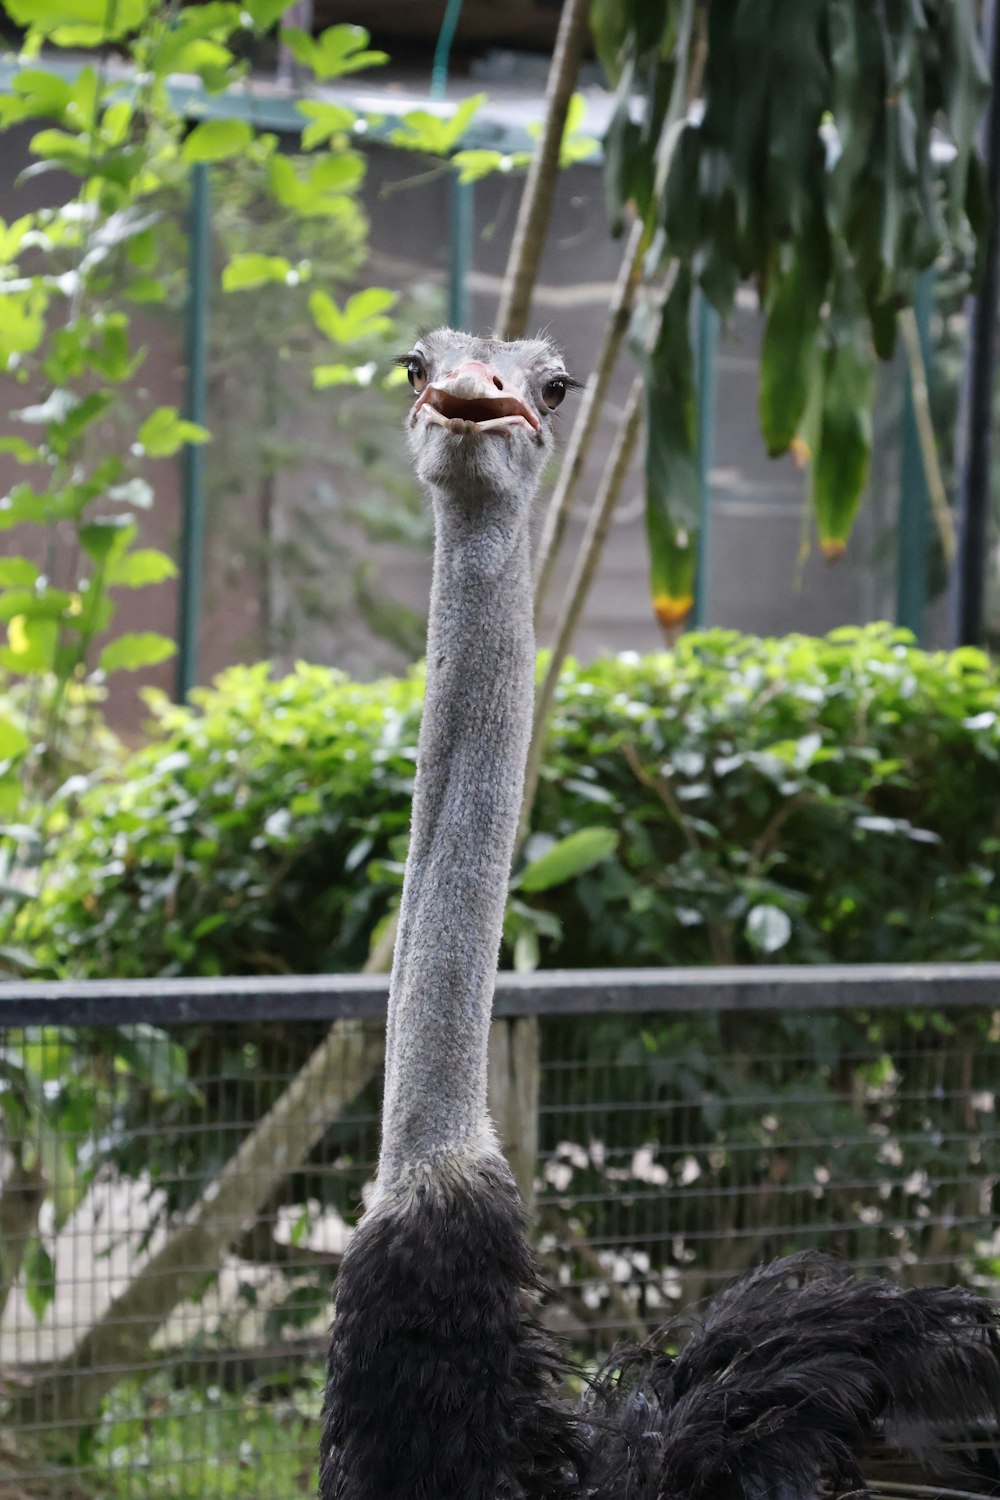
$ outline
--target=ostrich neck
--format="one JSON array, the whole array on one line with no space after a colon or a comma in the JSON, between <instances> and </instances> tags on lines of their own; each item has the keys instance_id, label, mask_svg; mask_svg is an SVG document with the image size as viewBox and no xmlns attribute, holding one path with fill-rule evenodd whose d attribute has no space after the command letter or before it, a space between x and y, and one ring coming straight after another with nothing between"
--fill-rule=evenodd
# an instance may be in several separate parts
<instances>
[{"instance_id":1,"label":"ostrich neck","mask_svg":"<svg viewBox=\"0 0 1000 1500\"><path fill-rule=\"evenodd\" d=\"M487 1150L493 1140L486 1112L487 1047L496 969L531 726L534 673L530 555L526 504L506 504L487 518L482 508L435 496L436 539L427 650L427 676L409 845L389 999L380 1189L385 1191L407 1166Z\"/></svg>"}]
</instances>

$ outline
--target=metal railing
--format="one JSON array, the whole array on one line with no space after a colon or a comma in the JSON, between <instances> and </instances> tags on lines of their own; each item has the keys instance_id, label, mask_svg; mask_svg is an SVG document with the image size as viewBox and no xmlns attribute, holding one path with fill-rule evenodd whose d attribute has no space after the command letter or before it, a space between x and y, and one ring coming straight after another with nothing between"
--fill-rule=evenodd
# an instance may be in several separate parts
<instances>
[{"instance_id":1,"label":"metal railing","mask_svg":"<svg viewBox=\"0 0 1000 1500\"><path fill-rule=\"evenodd\" d=\"M89 1496L214 1496L312 1494L322 1367L336 1265L373 1175L377 1151L384 979L324 977L7 985L0 988L0 1356L6 1415L0 1412L0 1497L45 1494L49 1485ZM550 1291L543 1316L580 1355L597 1357L619 1338L639 1336L761 1258L814 1246L909 1280L1000 1283L1000 1142L995 1101L1000 1081L1000 965L910 967L566 972L500 976L490 1058L491 1104L518 1180L533 1206L538 1250Z\"/></svg>"}]
</instances>

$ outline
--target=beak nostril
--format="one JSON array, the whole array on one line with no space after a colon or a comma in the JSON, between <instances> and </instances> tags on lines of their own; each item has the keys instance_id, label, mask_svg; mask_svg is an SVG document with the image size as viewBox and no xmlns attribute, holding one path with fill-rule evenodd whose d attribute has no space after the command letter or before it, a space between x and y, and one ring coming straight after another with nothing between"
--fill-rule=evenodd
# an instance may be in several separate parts
<instances>
[{"instance_id":1,"label":"beak nostril","mask_svg":"<svg viewBox=\"0 0 1000 1500\"><path fill-rule=\"evenodd\" d=\"M503 383L499 376L495 375L493 377L493 382L495 386L498 390L503 390Z\"/></svg>"}]
</instances>

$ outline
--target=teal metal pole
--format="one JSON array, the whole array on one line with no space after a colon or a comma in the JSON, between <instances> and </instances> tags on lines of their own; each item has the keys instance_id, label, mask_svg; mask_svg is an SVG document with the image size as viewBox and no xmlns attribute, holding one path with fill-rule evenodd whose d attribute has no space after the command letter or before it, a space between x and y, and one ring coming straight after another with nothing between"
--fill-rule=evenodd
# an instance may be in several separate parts
<instances>
[{"instance_id":1,"label":"teal metal pole","mask_svg":"<svg viewBox=\"0 0 1000 1500\"><path fill-rule=\"evenodd\" d=\"M693 620L695 628L704 628L707 623L707 607L711 536L711 496L710 471L714 462L716 414L717 360L719 333L719 315L702 291L697 302L697 404L698 420L697 441L699 484L699 520Z\"/></svg>"},{"instance_id":2,"label":"teal metal pole","mask_svg":"<svg viewBox=\"0 0 1000 1500\"><path fill-rule=\"evenodd\" d=\"M448 291L448 321L453 328L464 328L468 320L468 304L466 277L471 262L474 227L474 208L473 185L460 183L456 174L452 178L450 189L451 240ZM462 7L463 0L448 0L435 48L432 66L430 97L436 101L444 98L448 74L450 55Z\"/></svg>"},{"instance_id":3,"label":"teal metal pole","mask_svg":"<svg viewBox=\"0 0 1000 1500\"><path fill-rule=\"evenodd\" d=\"M462 7L463 0L449 0L437 39L432 63L431 94L432 99L443 99L448 73L450 54Z\"/></svg>"},{"instance_id":4,"label":"teal metal pole","mask_svg":"<svg viewBox=\"0 0 1000 1500\"><path fill-rule=\"evenodd\" d=\"M472 183L462 183L455 173L451 183L451 251L449 273L449 321L452 328L463 329L468 324L468 298L466 280L472 257L474 214L474 189Z\"/></svg>"},{"instance_id":5,"label":"teal metal pole","mask_svg":"<svg viewBox=\"0 0 1000 1500\"><path fill-rule=\"evenodd\" d=\"M210 189L208 167L200 163L192 167L190 186L188 282L185 341L187 374L185 414L188 419L203 425L206 410L208 309L211 262ZM198 675L198 645L204 541L204 521L203 444L187 444L181 453L183 519L181 543L176 694L178 701L185 701Z\"/></svg>"},{"instance_id":6,"label":"teal metal pole","mask_svg":"<svg viewBox=\"0 0 1000 1500\"><path fill-rule=\"evenodd\" d=\"M897 599L896 612L897 623L911 630L919 642L923 636L927 593L930 520L928 487L914 409L911 377L908 369L905 378L901 441L900 493L898 521ZM915 293L914 308L920 344L929 387L931 382L931 357L930 326L934 293L934 273L929 269L919 277Z\"/></svg>"}]
</instances>

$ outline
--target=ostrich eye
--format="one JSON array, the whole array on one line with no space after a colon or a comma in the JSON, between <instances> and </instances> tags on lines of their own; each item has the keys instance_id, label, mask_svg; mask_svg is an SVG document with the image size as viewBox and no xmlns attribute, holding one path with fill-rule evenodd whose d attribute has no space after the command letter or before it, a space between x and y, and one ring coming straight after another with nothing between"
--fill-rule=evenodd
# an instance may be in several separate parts
<instances>
[{"instance_id":1,"label":"ostrich eye","mask_svg":"<svg viewBox=\"0 0 1000 1500\"><path fill-rule=\"evenodd\" d=\"M567 389L567 380L563 377L555 377L547 382L542 389L542 398L546 406L553 410L559 406L563 400Z\"/></svg>"},{"instance_id":2,"label":"ostrich eye","mask_svg":"<svg viewBox=\"0 0 1000 1500\"><path fill-rule=\"evenodd\" d=\"M406 368L409 382L415 393L419 394L426 386L428 378L427 368L421 356L412 353L406 360Z\"/></svg>"}]
</instances>

